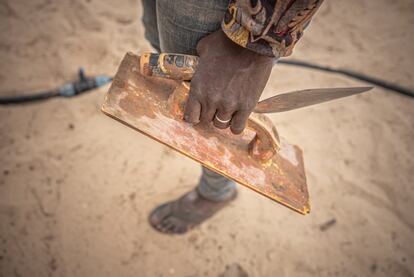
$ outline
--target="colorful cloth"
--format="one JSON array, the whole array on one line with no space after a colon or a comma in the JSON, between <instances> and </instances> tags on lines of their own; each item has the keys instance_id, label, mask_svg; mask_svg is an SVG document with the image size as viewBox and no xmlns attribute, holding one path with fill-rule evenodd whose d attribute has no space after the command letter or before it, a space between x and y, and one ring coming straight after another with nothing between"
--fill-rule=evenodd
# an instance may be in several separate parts
<instances>
[{"instance_id":1,"label":"colorful cloth","mask_svg":"<svg viewBox=\"0 0 414 277\"><path fill-rule=\"evenodd\" d=\"M297 41L302 37L304 29L309 23L315 13L324 0L231 0L224 18L222 22L222 28L224 32L231 40L240 45L261 54L278 58L290 55Z\"/></svg>"}]
</instances>

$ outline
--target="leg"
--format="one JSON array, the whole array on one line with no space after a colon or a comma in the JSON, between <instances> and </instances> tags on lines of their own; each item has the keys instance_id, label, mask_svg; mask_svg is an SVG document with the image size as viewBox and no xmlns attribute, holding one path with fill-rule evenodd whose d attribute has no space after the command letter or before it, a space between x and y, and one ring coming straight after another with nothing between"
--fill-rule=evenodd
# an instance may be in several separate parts
<instances>
[{"instance_id":1,"label":"leg","mask_svg":"<svg viewBox=\"0 0 414 277\"><path fill-rule=\"evenodd\" d=\"M165 52L169 52L195 55L198 41L205 36L219 29L229 2L229 0L211 0L207 1L191 0L157 0L156 11L157 9L157 19L161 50Z\"/></svg>"},{"instance_id":2,"label":"leg","mask_svg":"<svg viewBox=\"0 0 414 277\"><path fill-rule=\"evenodd\" d=\"M157 30L159 35L159 45L162 51L167 52L191 54L196 54L196 46L198 41L206 35L217 30L220 26L223 17L229 1L225 0L200 1L192 0L179 0L175 1L163 0L157 0L156 3ZM203 173L201 177L197 188L191 191L175 201L164 204L156 208L151 214L149 219L151 223L157 230L168 233L183 233L189 229L210 217L236 197L236 188L235 183L222 176L203 167ZM150 1L153 5L154 1Z\"/></svg>"},{"instance_id":3,"label":"leg","mask_svg":"<svg viewBox=\"0 0 414 277\"><path fill-rule=\"evenodd\" d=\"M159 39L157 22L156 5L156 0L142 0L143 13L142 20L143 24L145 28L145 37L150 43L153 48L158 52L160 52L160 44Z\"/></svg>"},{"instance_id":4,"label":"leg","mask_svg":"<svg viewBox=\"0 0 414 277\"><path fill-rule=\"evenodd\" d=\"M223 176L210 170L205 167L202 167L202 175L200 179L199 183L197 187L197 191L200 195L206 199L214 202L218 202L225 201L232 198L236 189L236 184L234 181L230 180Z\"/></svg>"}]
</instances>

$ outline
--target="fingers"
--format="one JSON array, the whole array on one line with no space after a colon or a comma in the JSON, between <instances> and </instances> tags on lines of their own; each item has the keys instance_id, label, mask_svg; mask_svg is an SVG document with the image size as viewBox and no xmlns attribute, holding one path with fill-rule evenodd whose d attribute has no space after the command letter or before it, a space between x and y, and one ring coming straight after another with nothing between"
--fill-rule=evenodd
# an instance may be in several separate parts
<instances>
[{"instance_id":1,"label":"fingers","mask_svg":"<svg viewBox=\"0 0 414 277\"><path fill-rule=\"evenodd\" d=\"M234 134L238 134L242 133L245 128L247 119L252 111L247 109L237 110L229 106L223 107L222 105L218 105L214 103L214 101L206 102L202 104L190 93L188 101L186 105L184 117L185 121L190 122L188 123L196 124L200 122L207 123L213 122L214 126L220 129L225 129L229 127ZM221 106L221 108L217 109L217 106Z\"/></svg>"},{"instance_id":2,"label":"fingers","mask_svg":"<svg viewBox=\"0 0 414 277\"><path fill-rule=\"evenodd\" d=\"M231 128L232 133L237 134L238 134L242 133L245 128L246 124L246 122L251 112L251 110L238 110L233 116L231 123L230 130Z\"/></svg>"},{"instance_id":3,"label":"fingers","mask_svg":"<svg viewBox=\"0 0 414 277\"><path fill-rule=\"evenodd\" d=\"M215 115L217 110L215 104L211 102L204 102L202 105L202 111L200 117L200 121L204 123L208 123L212 121L213 121Z\"/></svg>"},{"instance_id":4,"label":"fingers","mask_svg":"<svg viewBox=\"0 0 414 277\"><path fill-rule=\"evenodd\" d=\"M204 98L200 98L196 90L194 90L190 92L189 97L185 109L184 120L189 123L196 124L200 122L207 123L213 122L213 124L216 128L225 129L229 127L234 134L239 134L243 132L248 118L252 110L243 106L235 105L236 101L223 100L217 101L217 97Z\"/></svg>"},{"instance_id":5,"label":"fingers","mask_svg":"<svg viewBox=\"0 0 414 277\"><path fill-rule=\"evenodd\" d=\"M219 109L216 114L213 121L214 126L220 129L225 129L229 127L234 111L225 110L223 109Z\"/></svg>"},{"instance_id":6,"label":"fingers","mask_svg":"<svg viewBox=\"0 0 414 277\"><path fill-rule=\"evenodd\" d=\"M194 94L190 92L188 101L187 102L185 109L184 118L185 121L189 123L196 124L200 121L201 105L200 103L194 95Z\"/></svg>"}]
</instances>

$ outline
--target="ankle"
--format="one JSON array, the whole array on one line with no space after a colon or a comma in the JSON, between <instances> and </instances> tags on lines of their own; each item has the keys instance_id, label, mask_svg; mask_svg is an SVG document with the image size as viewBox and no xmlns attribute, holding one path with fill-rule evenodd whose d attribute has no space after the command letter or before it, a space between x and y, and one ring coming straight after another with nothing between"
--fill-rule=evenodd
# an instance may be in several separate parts
<instances>
[{"instance_id":1,"label":"ankle","mask_svg":"<svg viewBox=\"0 0 414 277\"><path fill-rule=\"evenodd\" d=\"M224 189L216 191L212 191L203 187L198 186L196 189L198 196L206 200L219 203L220 202L226 202L235 198L237 194L237 189L236 185L232 186L228 186Z\"/></svg>"}]
</instances>

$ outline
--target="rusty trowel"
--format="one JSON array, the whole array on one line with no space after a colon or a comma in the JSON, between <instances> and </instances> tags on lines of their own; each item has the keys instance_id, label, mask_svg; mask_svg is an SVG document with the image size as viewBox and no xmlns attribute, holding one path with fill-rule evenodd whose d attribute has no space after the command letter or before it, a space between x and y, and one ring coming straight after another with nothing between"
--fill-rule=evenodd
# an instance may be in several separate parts
<instances>
[{"instance_id":1,"label":"rusty trowel","mask_svg":"<svg viewBox=\"0 0 414 277\"><path fill-rule=\"evenodd\" d=\"M279 136L270 119L261 113L286 111L366 91L371 88L344 88L307 90L278 95L259 102L248 120L246 130L240 135L233 135L229 130L220 130L211 125L191 125L183 121L183 114L190 87L189 81L197 68L197 57L177 54L145 54L140 57L132 53L127 53L120 65L102 107L102 112L189 157L206 167L227 177L304 215L310 211L309 198L303 161L302 151Z\"/></svg>"}]
</instances>

